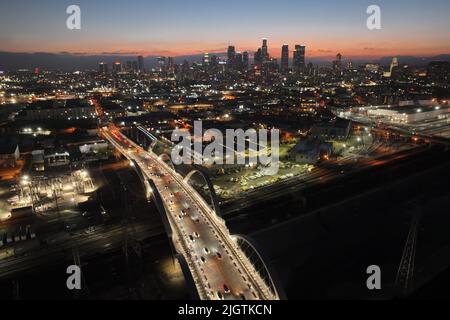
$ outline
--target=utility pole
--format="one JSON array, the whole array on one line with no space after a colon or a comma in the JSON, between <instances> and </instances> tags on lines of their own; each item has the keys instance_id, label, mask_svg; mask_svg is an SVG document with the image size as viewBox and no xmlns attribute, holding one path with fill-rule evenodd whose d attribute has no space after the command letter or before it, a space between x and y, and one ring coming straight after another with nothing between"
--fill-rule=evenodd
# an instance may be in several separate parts
<instances>
[{"instance_id":1,"label":"utility pole","mask_svg":"<svg viewBox=\"0 0 450 320\"><path fill-rule=\"evenodd\" d=\"M409 231L400 263L397 275L395 284L397 289L400 292L401 296L405 297L412 291L414 283L414 275L415 259L417 242L418 232L421 216L421 210L415 209L412 215Z\"/></svg>"},{"instance_id":2,"label":"utility pole","mask_svg":"<svg viewBox=\"0 0 450 320\"><path fill-rule=\"evenodd\" d=\"M80 273L82 284L82 291L85 295L89 295L89 289L87 285L86 279L83 274L82 270L81 257L80 259L79 247L75 245L75 246L72 247L72 252L74 264L80 268ZM78 290L75 291L75 296L78 297Z\"/></svg>"}]
</instances>

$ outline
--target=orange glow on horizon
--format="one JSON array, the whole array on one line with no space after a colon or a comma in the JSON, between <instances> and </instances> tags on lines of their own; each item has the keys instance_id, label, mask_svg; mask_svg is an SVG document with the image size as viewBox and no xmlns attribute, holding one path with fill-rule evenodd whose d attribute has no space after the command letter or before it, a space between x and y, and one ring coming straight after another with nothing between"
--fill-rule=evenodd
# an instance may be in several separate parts
<instances>
[{"instance_id":1,"label":"orange glow on horizon","mask_svg":"<svg viewBox=\"0 0 450 320\"><path fill-rule=\"evenodd\" d=\"M63 53L85 56L91 55L132 56L170 56L174 57L196 55L202 55L207 51L210 55L226 53L228 45L234 45L238 52L255 52L261 45L258 39L250 42L241 40L233 43L208 43L204 42L182 43L169 43L154 45L146 43L108 42L92 42L74 43L70 45L33 43L28 45L31 47L19 46L12 50L0 47L0 51L17 52L34 52ZM291 59L296 44L305 45L307 58L315 58L334 59L337 53L341 53L344 59L359 58L378 58L386 56L399 56L403 55L422 56L432 56L442 54L450 54L450 43L443 42L443 44L437 45L430 40L412 39L368 41L364 40L339 38L340 39L305 39L301 41L292 40L288 41ZM281 48L284 43L269 40L269 52L271 56L279 59L281 55ZM85 50L82 48L90 48Z\"/></svg>"}]
</instances>

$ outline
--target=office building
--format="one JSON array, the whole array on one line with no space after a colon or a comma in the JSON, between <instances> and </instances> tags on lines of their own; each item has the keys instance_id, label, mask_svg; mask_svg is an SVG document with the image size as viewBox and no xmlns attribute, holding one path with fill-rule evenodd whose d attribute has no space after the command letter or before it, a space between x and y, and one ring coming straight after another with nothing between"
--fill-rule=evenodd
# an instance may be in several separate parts
<instances>
[{"instance_id":1,"label":"office building","mask_svg":"<svg viewBox=\"0 0 450 320\"><path fill-rule=\"evenodd\" d=\"M305 63L306 47L301 45L296 45L293 57L293 68L295 72L300 73L298 72L303 72L305 68Z\"/></svg>"},{"instance_id":2,"label":"office building","mask_svg":"<svg viewBox=\"0 0 450 320\"><path fill-rule=\"evenodd\" d=\"M235 47L233 46L229 46L227 52L227 65L229 69L234 69L235 67L236 54Z\"/></svg>"},{"instance_id":3,"label":"office building","mask_svg":"<svg viewBox=\"0 0 450 320\"><path fill-rule=\"evenodd\" d=\"M144 66L144 57L142 56L138 56L138 69L140 72L144 72L145 68L144 70L145 67Z\"/></svg>"},{"instance_id":4,"label":"office building","mask_svg":"<svg viewBox=\"0 0 450 320\"><path fill-rule=\"evenodd\" d=\"M99 65L99 73L104 74L108 74L108 64L104 62L100 62Z\"/></svg>"},{"instance_id":5,"label":"office building","mask_svg":"<svg viewBox=\"0 0 450 320\"><path fill-rule=\"evenodd\" d=\"M286 44L282 46L281 59L281 72L283 73L287 73L289 69L289 46Z\"/></svg>"},{"instance_id":6,"label":"office building","mask_svg":"<svg viewBox=\"0 0 450 320\"><path fill-rule=\"evenodd\" d=\"M244 53L243 51L243 70L246 71L249 69L249 54L246 50Z\"/></svg>"},{"instance_id":7,"label":"office building","mask_svg":"<svg viewBox=\"0 0 450 320\"><path fill-rule=\"evenodd\" d=\"M263 43L261 49L262 58L262 62L265 62L269 60L270 56L268 50L268 41L267 39L263 39Z\"/></svg>"},{"instance_id":8,"label":"office building","mask_svg":"<svg viewBox=\"0 0 450 320\"><path fill-rule=\"evenodd\" d=\"M342 56L339 52L336 56L336 60L333 63L333 69L336 71L341 71L342 69Z\"/></svg>"},{"instance_id":9,"label":"office building","mask_svg":"<svg viewBox=\"0 0 450 320\"><path fill-rule=\"evenodd\" d=\"M113 71L114 73L118 73L122 72L122 66L121 62L117 61L115 63L114 61L113 67Z\"/></svg>"}]
</instances>

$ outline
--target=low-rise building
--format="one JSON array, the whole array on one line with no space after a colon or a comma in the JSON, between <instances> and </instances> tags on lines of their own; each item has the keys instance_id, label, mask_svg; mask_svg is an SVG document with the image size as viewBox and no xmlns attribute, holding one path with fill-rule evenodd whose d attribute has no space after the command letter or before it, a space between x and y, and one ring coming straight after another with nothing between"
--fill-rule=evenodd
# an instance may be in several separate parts
<instances>
[{"instance_id":1,"label":"low-rise building","mask_svg":"<svg viewBox=\"0 0 450 320\"><path fill-rule=\"evenodd\" d=\"M367 111L367 112L370 117L377 118L385 122L396 123L411 123L442 118L448 118L450 114L450 108L447 106L427 106L407 105L402 106L390 106L379 108L374 108Z\"/></svg>"},{"instance_id":2,"label":"low-rise building","mask_svg":"<svg viewBox=\"0 0 450 320\"><path fill-rule=\"evenodd\" d=\"M69 165L71 162L70 155L69 153L65 151L61 152L55 152L51 151L53 152L46 152L45 157L46 166L49 167L57 167Z\"/></svg>"},{"instance_id":3,"label":"low-rise building","mask_svg":"<svg viewBox=\"0 0 450 320\"><path fill-rule=\"evenodd\" d=\"M16 144L12 145L0 145L0 166L3 167L15 167L17 161L20 157L20 153L19 146Z\"/></svg>"},{"instance_id":4,"label":"low-rise building","mask_svg":"<svg viewBox=\"0 0 450 320\"><path fill-rule=\"evenodd\" d=\"M326 142L316 139L302 139L290 152L289 157L291 161L302 164L315 164L321 160L329 159L332 153L333 149L332 143Z\"/></svg>"},{"instance_id":5,"label":"low-rise building","mask_svg":"<svg viewBox=\"0 0 450 320\"><path fill-rule=\"evenodd\" d=\"M45 151L43 150L33 150L32 153L32 170L36 172L40 172L45 171Z\"/></svg>"},{"instance_id":6,"label":"low-rise building","mask_svg":"<svg viewBox=\"0 0 450 320\"><path fill-rule=\"evenodd\" d=\"M44 100L32 103L19 114L19 118L22 120L33 121L50 120L54 119L69 120L93 119L96 115L95 108L86 101L84 100Z\"/></svg>"},{"instance_id":7,"label":"low-rise building","mask_svg":"<svg viewBox=\"0 0 450 320\"><path fill-rule=\"evenodd\" d=\"M316 139L325 140L333 139L336 140L346 140L349 136L352 124L350 120L340 119L339 118L330 122L314 126L311 130L311 137Z\"/></svg>"}]
</instances>

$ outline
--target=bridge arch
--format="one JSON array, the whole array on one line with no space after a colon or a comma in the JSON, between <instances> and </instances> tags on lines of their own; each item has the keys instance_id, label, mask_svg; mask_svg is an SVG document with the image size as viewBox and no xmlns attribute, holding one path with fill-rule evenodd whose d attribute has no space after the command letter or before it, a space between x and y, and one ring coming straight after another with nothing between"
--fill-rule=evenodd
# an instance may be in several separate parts
<instances>
[{"instance_id":1,"label":"bridge arch","mask_svg":"<svg viewBox=\"0 0 450 320\"><path fill-rule=\"evenodd\" d=\"M183 180L187 183L189 183L191 179L195 174L199 174L203 179L205 181L208 188L209 193L212 206L215 212L218 217L222 218L222 214L221 213L219 200L216 193L214 189L214 186L208 174L204 172L205 171L201 169L197 167L197 168L188 173Z\"/></svg>"},{"instance_id":2,"label":"bridge arch","mask_svg":"<svg viewBox=\"0 0 450 320\"><path fill-rule=\"evenodd\" d=\"M286 300L286 296L283 288L277 274L269 262L267 258L263 256L262 250L258 247L253 239L247 236L243 235L233 235L232 237L235 239L238 245L244 253L254 267L256 271L260 276L264 282L268 287L273 297L282 300Z\"/></svg>"},{"instance_id":3,"label":"bridge arch","mask_svg":"<svg viewBox=\"0 0 450 320\"><path fill-rule=\"evenodd\" d=\"M148 148L148 151L153 151L153 150L157 144L157 141L153 141Z\"/></svg>"},{"instance_id":4,"label":"bridge arch","mask_svg":"<svg viewBox=\"0 0 450 320\"><path fill-rule=\"evenodd\" d=\"M163 161L176 172L176 170L171 158L168 154L164 153L163 153L159 155L158 158Z\"/></svg>"}]
</instances>

